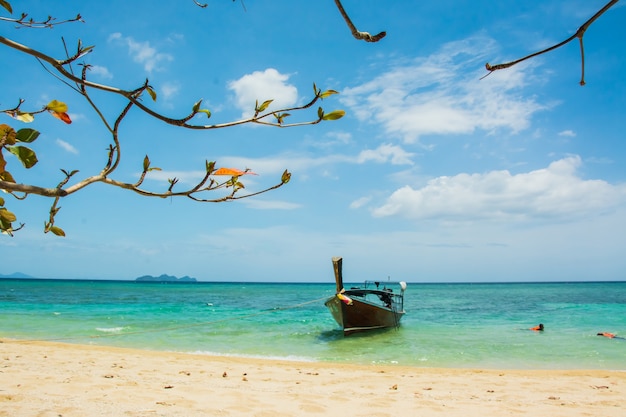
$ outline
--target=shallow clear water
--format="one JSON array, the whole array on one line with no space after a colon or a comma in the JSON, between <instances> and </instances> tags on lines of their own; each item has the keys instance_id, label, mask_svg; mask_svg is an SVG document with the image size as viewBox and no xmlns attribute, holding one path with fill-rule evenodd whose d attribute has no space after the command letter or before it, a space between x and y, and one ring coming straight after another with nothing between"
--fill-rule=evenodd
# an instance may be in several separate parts
<instances>
[{"instance_id":1,"label":"shallow clear water","mask_svg":"<svg viewBox=\"0 0 626 417\"><path fill-rule=\"evenodd\" d=\"M191 284L138 283L130 281L6 280L0 280L0 337L109 345L155 350L294 359L299 360L394 364L429 367L521 368L546 369L626 369L626 339L609 339L595 335L602 330L626 336L626 283L409 284L405 301L406 314L399 329L344 337L323 304L324 299L334 294L334 283L320 284L199 283ZM542 334L526 330L541 322L547 328Z\"/></svg>"}]
</instances>

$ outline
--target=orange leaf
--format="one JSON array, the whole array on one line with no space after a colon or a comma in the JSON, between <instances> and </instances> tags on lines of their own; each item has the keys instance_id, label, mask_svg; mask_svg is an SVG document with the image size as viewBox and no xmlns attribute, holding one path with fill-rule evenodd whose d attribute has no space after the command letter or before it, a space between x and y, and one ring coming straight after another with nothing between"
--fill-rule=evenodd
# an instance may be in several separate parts
<instances>
[{"instance_id":1,"label":"orange leaf","mask_svg":"<svg viewBox=\"0 0 626 417\"><path fill-rule=\"evenodd\" d=\"M240 176L248 174L257 175L259 175L255 173L250 171L242 171L238 169L234 168L220 168L215 171L211 174L214 175L237 176Z\"/></svg>"},{"instance_id":2,"label":"orange leaf","mask_svg":"<svg viewBox=\"0 0 626 417\"><path fill-rule=\"evenodd\" d=\"M67 124L71 124L72 122L68 114L63 112L63 113L53 111L53 112L50 113L56 118L62 121Z\"/></svg>"}]
</instances>

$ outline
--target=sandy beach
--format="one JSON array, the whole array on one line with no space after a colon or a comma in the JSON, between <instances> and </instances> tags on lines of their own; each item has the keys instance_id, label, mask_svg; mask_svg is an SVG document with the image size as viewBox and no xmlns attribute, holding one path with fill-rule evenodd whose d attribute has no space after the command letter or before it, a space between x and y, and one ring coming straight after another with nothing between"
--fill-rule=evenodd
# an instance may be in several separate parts
<instances>
[{"instance_id":1,"label":"sandy beach","mask_svg":"<svg viewBox=\"0 0 626 417\"><path fill-rule=\"evenodd\" d=\"M313 415L336 416L387 416L408 415L431 416L497 416L518 415L541 416L623 416L626 411L626 372L590 370L498 370L442 369L384 366L359 366L210 356L43 342L0 340L1 363L0 372L0 417L40 416L44 417L103 416L300 416Z\"/></svg>"}]
</instances>

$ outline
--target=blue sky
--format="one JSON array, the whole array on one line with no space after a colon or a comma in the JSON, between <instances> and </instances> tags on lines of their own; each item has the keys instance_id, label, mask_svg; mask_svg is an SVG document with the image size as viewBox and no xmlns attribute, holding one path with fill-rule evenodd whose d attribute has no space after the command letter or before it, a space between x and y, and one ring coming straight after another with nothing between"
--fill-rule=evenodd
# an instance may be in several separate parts
<instances>
[{"instance_id":1,"label":"blue sky","mask_svg":"<svg viewBox=\"0 0 626 417\"><path fill-rule=\"evenodd\" d=\"M338 121L287 129L250 125L211 131L188 131L172 128L133 109L121 129L123 158L114 178L129 182L137 180L145 154L162 170L149 177L147 185L155 190L166 190L168 178L175 177L188 186L203 173L205 160L215 160L219 166L251 169L259 175L243 177L250 193L276 183L285 169L293 173L289 185L258 197L220 204L199 204L187 199L151 199L99 183L62 200L56 222L68 233L65 239L41 232L52 201L34 195L20 202L5 194L6 205L27 225L13 237L0 237L1 274L20 272L43 278L132 279L143 274L188 276L211 281L333 281L331 256L343 256L345 279L353 281L388 278L413 282L603 280L626 280L626 44L626 3L617 3L585 33L585 87L580 87L580 51L576 41L554 52L484 78L486 62L495 64L513 60L563 40L605 4L605 0L521 2L517 1L343 1L359 30L389 33L380 43L355 41L332 1L210 1L204 10L191 1L163 2L137 0L131 2L13 1L15 15L25 11L34 18L83 16L85 23L64 24L51 30L14 30L12 24L0 24L0 34L59 58L63 57L62 36L72 50L78 39L97 48L83 60L93 66L90 80L127 89L137 88L147 77L159 95L152 108L171 117L185 116L199 98L212 113L211 123L230 122L250 113L256 100L274 99L273 108L303 104L312 98L312 85L341 92L323 101L324 110L344 109L347 115ZM110 139L94 111L81 98L45 71L36 61L3 47L1 109L13 107L20 97L34 110L54 98L68 103L72 125L41 115L29 127L4 115L2 123L41 130L41 137L33 145L40 162L28 172L11 159L8 167L18 181L53 187L62 179L59 169L78 170L77 180L96 173L103 167ZM114 117L124 103L118 98L94 93L95 100L108 117Z\"/></svg>"}]
</instances>

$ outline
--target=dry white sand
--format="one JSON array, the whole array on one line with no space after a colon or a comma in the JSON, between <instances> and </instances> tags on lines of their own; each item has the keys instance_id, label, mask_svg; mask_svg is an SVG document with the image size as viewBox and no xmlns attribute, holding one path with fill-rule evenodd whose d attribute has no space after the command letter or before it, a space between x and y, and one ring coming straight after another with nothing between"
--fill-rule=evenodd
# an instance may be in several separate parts
<instances>
[{"instance_id":1,"label":"dry white sand","mask_svg":"<svg viewBox=\"0 0 626 417\"><path fill-rule=\"evenodd\" d=\"M44 417L141 416L394 416L492 416L583 416L626 417L626 372L593 370L553 371L442 369L384 366L360 366L208 356L67 344L8 340L0 340L0 417L40 416Z\"/></svg>"}]
</instances>

